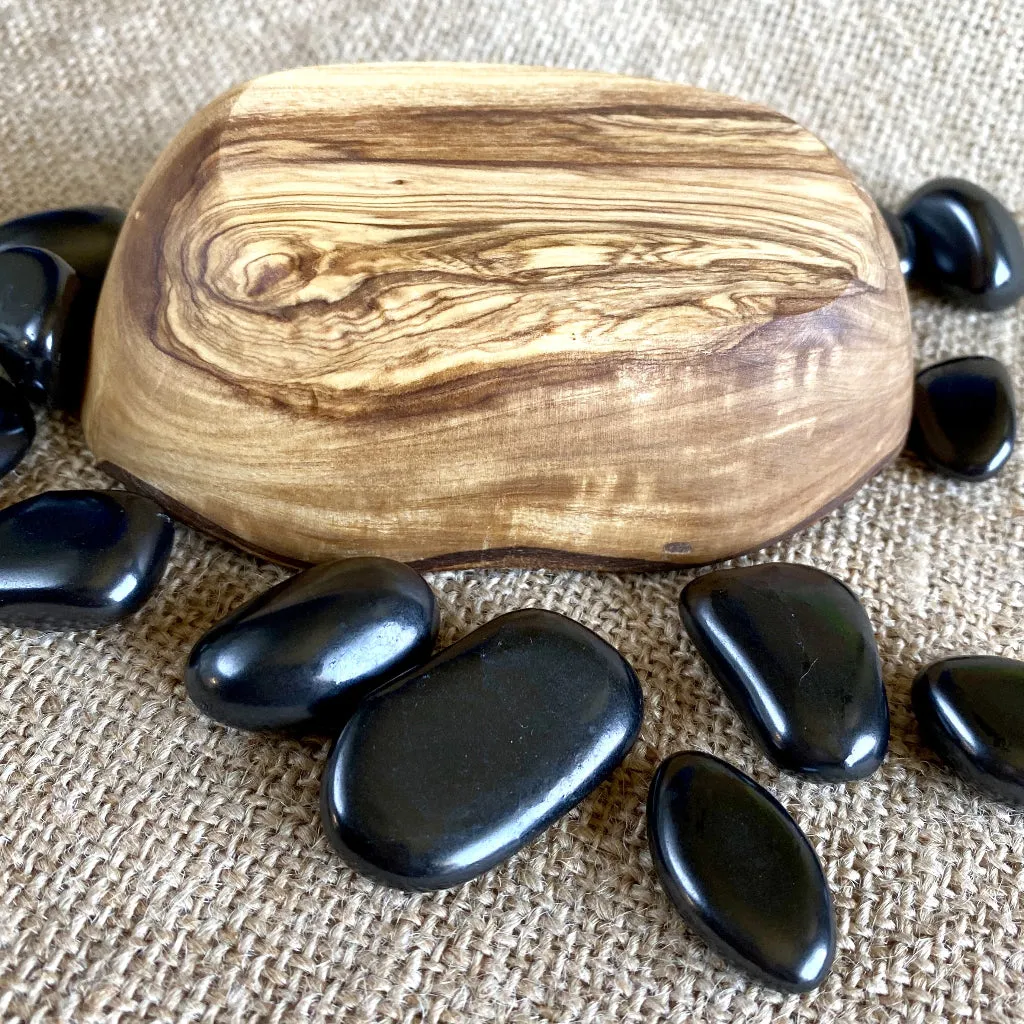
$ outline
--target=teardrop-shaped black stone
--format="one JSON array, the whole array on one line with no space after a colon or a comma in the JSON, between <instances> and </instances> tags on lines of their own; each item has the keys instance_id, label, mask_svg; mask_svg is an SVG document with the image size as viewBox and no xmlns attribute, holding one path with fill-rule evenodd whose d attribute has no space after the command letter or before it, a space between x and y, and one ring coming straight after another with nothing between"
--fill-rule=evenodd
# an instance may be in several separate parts
<instances>
[{"instance_id":1,"label":"teardrop-shaped black stone","mask_svg":"<svg viewBox=\"0 0 1024 1024\"><path fill-rule=\"evenodd\" d=\"M439 624L434 595L425 580L410 567L381 557L350 558L312 568L284 581L241 607L207 632L193 648L187 665L186 684L190 697L203 713L227 725L250 730L286 729L307 733L334 733L364 695L386 681L425 662L430 657Z\"/></svg>"},{"instance_id":2,"label":"teardrop-shaped black stone","mask_svg":"<svg viewBox=\"0 0 1024 1024\"><path fill-rule=\"evenodd\" d=\"M91 318L82 317L79 305L80 283L74 271L63 259L46 250L24 246L0 248L0 363L18 389L32 401L74 410L80 405L87 361Z\"/></svg>"},{"instance_id":3,"label":"teardrop-shaped black stone","mask_svg":"<svg viewBox=\"0 0 1024 1024\"><path fill-rule=\"evenodd\" d=\"M958 775L984 792L1000 800L1024 804L1024 662L995 656L967 656L944 659L928 666L917 675L912 688L912 705L925 741Z\"/></svg>"},{"instance_id":4,"label":"teardrop-shaped black stone","mask_svg":"<svg viewBox=\"0 0 1024 1024\"><path fill-rule=\"evenodd\" d=\"M889 714L872 627L860 601L844 583L819 569L799 564L769 563L715 571L692 580L681 593L680 612L686 630L752 733L779 767L816 781L847 781L866 777L876 770L888 749Z\"/></svg>"},{"instance_id":5,"label":"teardrop-shaped black stone","mask_svg":"<svg viewBox=\"0 0 1024 1024\"><path fill-rule=\"evenodd\" d=\"M714 756L697 752L680 752L662 762L651 781L647 809L647 829L652 858L664 888L685 922L720 954L766 984L787 991L803 992L817 987L829 971L835 952L836 931L831 896L820 864L810 843L784 808L753 780Z\"/></svg>"},{"instance_id":6,"label":"teardrop-shaped black stone","mask_svg":"<svg viewBox=\"0 0 1024 1024\"><path fill-rule=\"evenodd\" d=\"M27 452L35 435L35 421L31 408L21 393L8 380L0 379L0 479L18 464Z\"/></svg>"},{"instance_id":7,"label":"teardrop-shaped black stone","mask_svg":"<svg viewBox=\"0 0 1024 1024\"><path fill-rule=\"evenodd\" d=\"M996 311L1011 306L1024 295L1024 242L1014 217L998 199L981 187L963 179L941 178L926 183L907 200L900 214L901 220L914 238L915 254L912 278L915 283L962 306Z\"/></svg>"},{"instance_id":8,"label":"teardrop-shaped black stone","mask_svg":"<svg viewBox=\"0 0 1024 1024\"><path fill-rule=\"evenodd\" d=\"M929 367L917 373L914 391L914 417L908 445L927 464L948 476L969 481L982 481L999 472L1011 455L1015 444L1016 414L1012 383L1007 369L996 359L980 356L955 358Z\"/></svg>"},{"instance_id":9,"label":"teardrop-shaped black stone","mask_svg":"<svg viewBox=\"0 0 1024 1024\"><path fill-rule=\"evenodd\" d=\"M441 889L461 884L511 856L592 791L620 762L634 742L642 719L642 695L635 673L617 651L581 624L551 612L532 608L497 617L441 653L421 669L383 686L366 697L343 729L328 760L322 785L321 808L324 828L334 848L355 868L390 885L415 890Z\"/></svg>"},{"instance_id":10,"label":"teardrop-shaped black stone","mask_svg":"<svg viewBox=\"0 0 1024 1024\"><path fill-rule=\"evenodd\" d=\"M915 247L914 238L899 216L885 208L879 208L896 248L902 275L906 278L912 274L915 260Z\"/></svg>"},{"instance_id":11,"label":"teardrop-shaped black stone","mask_svg":"<svg viewBox=\"0 0 1024 1024\"><path fill-rule=\"evenodd\" d=\"M90 629L108 625L139 609L162 576L173 542L173 522L153 500L124 491L49 491L0 510L0 624L46 629Z\"/></svg>"}]
</instances>

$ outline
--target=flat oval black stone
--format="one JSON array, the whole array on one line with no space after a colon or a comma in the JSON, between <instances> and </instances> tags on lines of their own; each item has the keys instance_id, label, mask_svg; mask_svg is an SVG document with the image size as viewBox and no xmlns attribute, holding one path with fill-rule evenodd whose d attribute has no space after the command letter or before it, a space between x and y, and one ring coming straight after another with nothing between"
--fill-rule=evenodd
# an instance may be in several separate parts
<instances>
[{"instance_id":1,"label":"flat oval black stone","mask_svg":"<svg viewBox=\"0 0 1024 1024\"><path fill-rule=\"evenodd\" d=\"M35 420L31 409L24 397L9 381L0 378L0 479L18 464L27 452L35 435Z\"/></svg>"},{"instance_id":2,"label":"flat oval black stone","mask_svg":"<svg viewBox=\"0 0 1024 1024\"><path fill-rule=\"evenodd\" d=\"M310 733L335 732L365 694L400 673L423 664L431 655L438 627L438 613L433 593L424 579L410 567L381 557L350 558L312 568L284 581L241 607L208 631L191 650L186 673L186 687L191 698L203 713L227 725L250 730L286 729Z\"/></svg>"},{"instance_id":3,"label":"flat oval black stone","mask_svg":"<svg viewBox=\"0 0 1024 1024\"><path fill-rule=\"evenodd\" d=\"M917 374L914 391L914 415L908 446L931 467L951 477L969 481L982 481L995 475L1009 459L1015 445L1016 413L1012 384L1008 371L998 360L980 355L953 359L930 366Z\"/></svg>"},{"instance_id":4,"label":"flat oval black stone","mask_svg":"<svg viewBox=\"0 0 1024 1024\"><path fill-rule=\"evenodd\" d=\"M110 624L139 609L163 574L173 541L173 523L154 501L125 491L49 491L0 510L0 624L36 628L92 629Z\"/></svg>"},{"instance_id":5,"label":"flat oval black stone","mask_svg":"<svg viewBox=\"0 0 1024 1024\"><path fill-rule=\"evenodd\" d=\"M0 363L21 392L32 401L73 409L79 404L84 383L91 318L86 321L79 313L78 300L81 285L72 268L61 257L42 249L25 246L10 246L0 251Z\"/></svg>"},{"instance_id":6,"label":"flat oval black stone","mask_svg":"<svg viewBox=\"0 0 1024 1024\"><path fill-rule=\"evenodd\" d=\"M714 756L697 752L680 752L662 762L651 781L647 809L647 829L652 858L664 888L685 922L720 954L766 984L787 991L803 992L817 987L829 971L835 953L836 929L831 897L822 868L810 843L784 808L753 780Z\"/></svg>"},{"instance_id":7,"label":"flat oval black stone","mask_svg":"<svg viewBox=\"0 0 1024 1024\"><path fill-rule=\"evenodd\" d=\"M902 273L906 278L912 274L915 260L915 246L914 237L905 225L900 217L888 209L880 207L880 211L895 244Z\"/></svg>"},{"instance_id":8,"label":"flat oval black stone","mask_svg":"<svg viewBox=\"0 0 1024 1024\"><path fill-rule=\"evenodd\" d=\"M1024 804L1024 662L995 656L966 656L941 660L923 669L915 679L912 689L912 705L925 741L959 776L998 800Z\"/></svg>"},{"instance_id":9,"label":"flat oval black stone","mask_svg":"<svg viewBox=\"0 0 1024 1024\"><path fill-rule=\"evenodd\" d=\"M888 747L889 716L877 649L870 621L855 594L839 579L807 565L770 563L716 571L698 577L685 587L680 598L681 617L689 635L750 730L777 766L815 781L847 781L866 777L878 768Z\"/></svg>"},{"instance_id":10,"label":"flat oval black stone","mask_svg":"<svg viewBox=\"0 0 1024 1024\"><path fill-rule=\"evenodd\" d=\"M383 686L366 697L342 731L329 758L321 790L321 820L332 845L356 869L399 889L430 890L456 886L504 861L587 795L619 764L635 740L642 719L642 695L635 673L617 651L585 627L553 612L530 608L498 617L452 645L419 670Z\"/></svg>"},{"instance_id":11,"label":"flat oval black stone","mask_svg":"<svg viewBox=\"0 0 1024 1024\"><path fill-rule=\"evenodd\" d=\"M961 305L977 309L998 310L1013 305L1024 293L1024 242L1013 216L1000 201L981 187L963 179L941 178L926 183L907 200L900 214L903 223L913 236L916 251L912 277L914 283Z\"/></svg>"}]
</instances>

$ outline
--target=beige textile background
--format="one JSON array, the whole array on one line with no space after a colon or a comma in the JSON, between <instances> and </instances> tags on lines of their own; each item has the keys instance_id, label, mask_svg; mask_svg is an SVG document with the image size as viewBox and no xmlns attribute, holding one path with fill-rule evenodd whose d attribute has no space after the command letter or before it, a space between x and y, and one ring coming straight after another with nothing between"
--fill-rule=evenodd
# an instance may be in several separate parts
<instances>
[{"instance_id":1,"label":"beige textile background","mask_svg":"<svg viewBox=\"0 0 1024 1024\"><path fill-rule=\"evenodd\" d=\"M892 752L873 779L848 786L814 786L781 775L766 762L681 632L675 600L688 573L643 576L511 571L433 573L447 641L502 611L535 604L570 614L612 640L638 669L648 702L641 740L615 778L510 863L452 892L414 896L387 890L349 871L329 850L318 824L317 797L325 744L236 734L202 720L186 700L180 674L189 646L216 618L286 573L182 527L165 582L132 621L92 634L0 629L0 1019L7 1021L697 1021L998 1021L1024 1018L1024 820L1021 813L977 797L922 750L908 705L909 682L920 664L955 651L1024 656L1024 457L1016 456L999 479L979 486L946 482L903 458L824 522L758 557L807 561L845 578L861 595L876 627L892 709ZM235 82L289 65L380 59L466 59L536 63L637 73L715 88L774 105L822 135L882 200L893 202L930 175L953 172L986 184L1024 217L1024 5L1017 0L693 0L434 0L0 0L0 218L52 205L129 201L152 160L192 111ZM746 981L686 931L656 884L646 847L642 801L658 759L691 746L715 752L755 775L790 808L821 854L835 898L840 935L835 970L817 994L788 998ZM1007 361L1024 396L1024 308L994 316L949 310L916 296L913 321L921 361L980 351ZM2 505L48 488L111 485L95 468L74 422L47 418L31 455L0 487Z\"/></svg>"}]
</instances>

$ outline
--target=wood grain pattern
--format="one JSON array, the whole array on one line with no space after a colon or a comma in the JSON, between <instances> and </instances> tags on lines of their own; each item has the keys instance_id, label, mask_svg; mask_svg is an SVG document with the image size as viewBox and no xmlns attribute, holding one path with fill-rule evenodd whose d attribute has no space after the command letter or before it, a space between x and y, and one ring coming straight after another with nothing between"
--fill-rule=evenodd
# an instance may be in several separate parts
<instances>
[{"instance_id":1,"label":"wood grain pattern","mask_svg":"<svg viewBox=\"0 0 1024 1024\"><path fill-rule=\"evenodd\" d=\"M774 111L684 86L590 73L469 65L374 65L304 69L257 79L218 99L187 125L145 180L117 247L98 310L83 420L89 445L116 472L164 496L179 512L252 549L294 563L370 551L425 565L518 564L623 567L707 562L761 546L831 508L902 447L910 415L912 364L906 296L894 249L876 208L824 143Z\"/></svg>"}]
</instances>

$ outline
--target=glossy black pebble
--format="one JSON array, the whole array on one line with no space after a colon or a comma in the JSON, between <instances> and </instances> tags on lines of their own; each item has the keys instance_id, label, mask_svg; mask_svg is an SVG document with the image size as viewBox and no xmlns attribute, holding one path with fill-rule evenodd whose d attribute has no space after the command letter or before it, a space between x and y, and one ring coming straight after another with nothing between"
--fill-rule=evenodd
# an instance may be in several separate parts
<instances>
[{"instance_id":1,"label":"glossy black pebble","mask_svg":"<svg viewBox=\"0 0 1024 1024\"><path fill-rule=\"evenodd\" d=\"M883 218L892 237L897 251L902 274L906 277L912 275L915 259L915 243L914 238L899 216L885 208L880 208Z\"/></svg>"},{"instance_id":2,"label":"glossy black pebble","mask_svg":"<svg viewBox=\"0 0 1024 1024\"><path fill-rule=\"evenodd\" d=\"M31 409L24 397L9 381L0 378L0 479L18 464L27 452L35 435L35 420Z\"/></svg>"},{"instance_id":3,"label":"glossy black pebble","mask_svg":"<svg viewBox=\"0 0 1024 1024\"><path fill-rule=\"evenodd\" d=\"M311 733L335 731L366 693L404 671L423 664L431 655L439 623L435 598L427 582L409 566L383 558L353 558L317 566L292 577L242 606L207 632L194 647L187 663L186 684L190 697L203 713L225 724L249 730L286 729Z\"/></svg>"},{"instance_id":4,"label":"glossy black pebble","mask_svg":"<svg viewBox=\"0 0 1024 1024\"><path fill-rule=\"evenodd\" d=\"M72 268L61 258L46 250L25 246L11 246L0 250L0 363L21 392L32 401L75 410L79 404L84 383L91 319L85 320L80 314L78 302L80 283Z\"/></svg>"},{"instance_id":5,"label":"glossy black pebble","mask_svg":"<svg viewBox=\"0 0 1024 1024\"><path fill-rule=\"evenodd\" d=\"M983 791L1000 800L1024 804L1024 662L993 656L969 656L946 659L932 664L918 674L912 688L912 704L924 739L957 774Z\"/></svg>"},{"instance_id":6,"label":"glossy black pebble","mask_svg":"<svg viewBox=\"0 0 1024 1024\"><path fill-rule=\"evenodd\" d=\"M930 466L949 476L969 481L982 481L996 474L1011 456L1015 442L1016 414L1012 383L1004 364L990 357L970 356L954 359L930 366L918 373L915 381L913 422L908 445Z\"/></svg>"},{"instance_id":7,"label":"glossy black pebble","mask_svg":"<svg viewBox=\"0 0 1024 1024\"><path fill-rule=\"evenodd\" d=\"M0 510L0 624L46 629L53 628L91 629L113 623L140 608L162 575L173 543L173 521L152 500L126 491L49 491Z\"/></svg>"},{"instance_id":8,"label":"glossy black pebble","mask_svg":"<svg viewBox=\"0 0 1024 1024\"><path fill-rule=\"evenodd\" d=\"M496 618L438 655L420 670L388 684L365 697L341 733L327 763L321 791L322 822L331 843L353 867L379 880L402 889L429 890L456 886L504 861L587 795L619 764L634 742L642 719L642 695L635 673L617 651L585 627L553 612L528 608Z\"/></svg>"},{"instance_id":9,"label":"glossy black pebble","mask_svg":"<svg viewBox=\"0 0 1024 1024\"><path fill-rule=\"evenodd\" d=\"M753 780L721 760L704 753L682 751L662 761L651 783L647 808L647 829L652 858L663 886L685 922L723 956L771 987L799 992L816 988L828 973L834 957L836 929L831 897L822 868L810 843L784 808Z\"/></svg>"},{"instance_id":10,"label":"glossy black pebble","mask_svg":"<svg viewBox=\"0 0 1024 1024\"><path fill-rule=\"evenodd\" d=\"M942 178L927 182L908 199L901 211L901 220L913 237L916 249L912 277L915 283L961 305L986 310L999 310L1012 305L1024 295L1024 241L1012 214L992 195L983 188L962 179Z\"/></svg>"},{"instance_id":11,"label":"glossy black pebble","mask_svg":"<svg viewBox=\"0 0 1024 1024\"><path fill-rule=\"evenodd\" d=\"M698 577L685 587L680 598L681 617L689 635L751 731L777 766L818 782L862 779L876 770L886 753L889 735L889 715L875 640L869 619L856 595L839 579L807 565L770 563L715 571Z\"/></svg>"}]
</instances>

